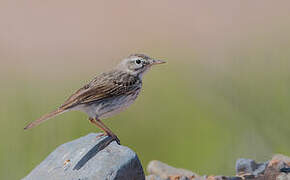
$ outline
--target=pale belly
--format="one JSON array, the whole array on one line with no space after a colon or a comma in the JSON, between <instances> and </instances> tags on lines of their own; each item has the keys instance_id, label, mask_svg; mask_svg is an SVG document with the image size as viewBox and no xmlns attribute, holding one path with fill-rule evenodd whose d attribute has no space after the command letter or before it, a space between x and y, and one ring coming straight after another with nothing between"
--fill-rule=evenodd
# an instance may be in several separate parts
<instances>
[{"instance_id":1,"label":"pale belly","mask_svg":"<svg viewBox=\"0 0 290 180\"><path fill-rule=\"evenodd\" d=\"M134 102L138 96L140 90L136 92L136 93L129 96L121 96L116 98L112 98L100 101L98 101L89 105L82 105L74 109L77 110L82 111L86 113L90 117L94 118L96 117L102 119L107 118L119 113L124 110Z\"/></svg>"}]
</instances>

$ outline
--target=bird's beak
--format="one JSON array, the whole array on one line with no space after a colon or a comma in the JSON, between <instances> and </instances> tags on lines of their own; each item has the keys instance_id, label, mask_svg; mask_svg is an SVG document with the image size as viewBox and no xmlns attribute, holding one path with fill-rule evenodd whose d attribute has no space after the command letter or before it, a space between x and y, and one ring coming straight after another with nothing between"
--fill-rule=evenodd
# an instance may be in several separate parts
<instances>
[{"instance_id":1,"label":"bird's beak","mask_svg":"<svg viewBox=\"0 0 290 180\"><path fill-rule=\"evenodd\" d=\"M162 64L166 63L166 61L154 59L152 61L152 65Z\"/></svg>"}]
</instances>

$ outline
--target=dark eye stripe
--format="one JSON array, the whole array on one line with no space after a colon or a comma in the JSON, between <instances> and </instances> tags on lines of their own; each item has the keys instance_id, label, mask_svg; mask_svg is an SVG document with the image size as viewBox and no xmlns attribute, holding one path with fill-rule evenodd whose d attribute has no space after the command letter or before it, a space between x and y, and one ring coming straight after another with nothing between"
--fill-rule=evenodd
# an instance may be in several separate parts
<instances>
[{"instance_id":1,"label":"dark eye stripe","mask_svg":"<svg viewBox=\"0 0 290 180\"><path fill-rule=\"evenodd\" d=\"M139 64L141 63L141 59L140 61L139 59L135 61L138 65Z\"/></svg>"}]
</instances>

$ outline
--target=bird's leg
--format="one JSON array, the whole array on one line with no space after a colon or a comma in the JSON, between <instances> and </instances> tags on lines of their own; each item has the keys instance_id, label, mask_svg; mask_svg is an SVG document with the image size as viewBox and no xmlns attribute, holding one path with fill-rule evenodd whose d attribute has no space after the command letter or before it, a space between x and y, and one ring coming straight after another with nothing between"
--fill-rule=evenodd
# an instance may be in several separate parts
<instances>
[{"instance_id":1,"label":"bird's leg","mask_svg":"<svg viewBox=\"0 0 290 180\"><path fill-rule=\"evenodd\" d=\"M118 135L116 135L103 123L100 119L96 118L96 122L98 122L105 130L106 134L107 134L113 138L119 145L120 143L120 141L118 137L116 136Z\"/></svg>"},{"instance_id":2,"label":"bird's leg","mask_svg":"<svg viewBox=\"0 0 290 180\"><path fill-rule=\"evenodd\" d=\"M104 131L104 133L98 136L98 137L102 136L107 135L111 137L119 144L120 144L120 141L116 135L103 123L101 123L103 122L99 120L101 119L95 118L97 119L89 118L90 122L98 127Z\"/></svg>"},{"instance_id":3,"label":"bird's leg","mask_svg":"<svg viewBox=\"0 0 290 180\"><path fill-rule=\"evenodd\" d=\"M90 123L94 124L95 125L102 130L103 130L103 134L102 132L101 134L97 136L97 138L108 135L106 132L106 131L101 125L96 122L94 118L89 118Z\"/></svg>"}]
</instances>

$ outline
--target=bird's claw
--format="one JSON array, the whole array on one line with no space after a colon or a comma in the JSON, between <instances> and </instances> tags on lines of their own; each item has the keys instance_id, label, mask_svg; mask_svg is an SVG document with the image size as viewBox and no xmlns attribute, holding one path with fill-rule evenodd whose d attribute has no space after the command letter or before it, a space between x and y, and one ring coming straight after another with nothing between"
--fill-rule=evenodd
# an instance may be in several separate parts
<instances>
[{"instance_id":1,"label":"bird's claw","mask_svg":"<svg viewBox=\"0 0 290 180\"><path fill-rule=\"evenodd\" d=\"M117 142L117 144L121 145L120 142L119 138L115 135L113 134L114 135L109 135L112 139L113 140Z\"/></svg>"},{"instance_id":2,"label":"bird's claw","mask_svg":"<svg viewBox=\"0 0 290 180\"><path fill-rule=\"evenodd\" d=\"M111 141L109 142L115 141L118 143L116 144L122 145L120 143L120 139L114 134L100 133L102 134L97 135L96 138L100 138L106 136L107 136L111 138Z\"/></svg>"}]
</instances>

